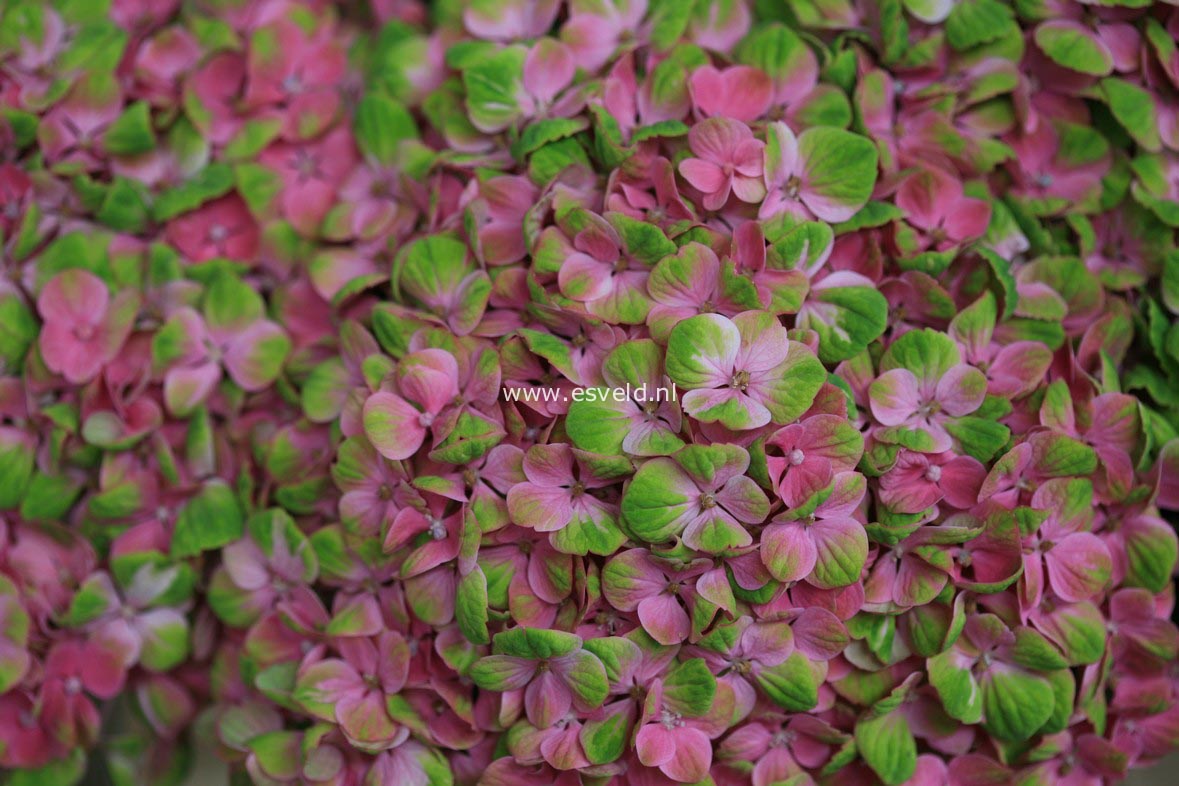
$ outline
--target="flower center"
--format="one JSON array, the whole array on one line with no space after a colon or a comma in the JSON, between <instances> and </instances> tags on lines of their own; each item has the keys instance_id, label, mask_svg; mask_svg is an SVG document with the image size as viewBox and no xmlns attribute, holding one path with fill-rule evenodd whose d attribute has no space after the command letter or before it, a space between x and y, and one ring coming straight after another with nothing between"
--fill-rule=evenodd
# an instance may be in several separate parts
<instances>
[{"instance_id":1,"label":"flower center","mask_svg":"<svg viewBox=\"0 0 1179 786\"><path fill-rule=\"evenodd\" d=\"M83 687L79 678L75 676L71 676L65 680L64 685L65 691L69 694L76 694L80 692Z\"/></svg>"},{"instance_id":2,"label":"flower center","mask_svg":"<svg viewBox=\"0 0 1179 786\"><path fill-rule=\"evenodd\" d=\"M96 331L94 326L90 324L78 324L73 329L73 335L80 341L90 341L94 336Z\"/></svg>"},{"instance_id":3,"label":"flower center","mask_svg":"<svg viewBox=\"0 0 1179 786\"><path fill-rule=\"evenodd\" d=\"M716 507L718 504L715 497L712 493L706 493L700 496L700 504L701 508L707 510Z\"/></svg>"},{"instance_id":4,"label":"flower center","mask_svg":"<svg viewBox=\"0 0 1179 786\"><path fill-rule=\"evenodd\" d=\"M304 182L319 177L318 163L317 159L310 153L304 150L299 150L295 155L292 164L300 182Z\"/></svg>"},{"instance_id":5,"label":"flower center","mask_svg":"<svg viewBox=\"0 0 1179 786\"><path fill-rule=\"evenodd\" d=\"M292 73L285 77L281 86L285 93L292 94L301 92L303 88L302 79L298 74Z\"/></svg>"},{"instance_id":6,"label":"flower center","mask_svg":"<svg viewBox=\"0 0 1179 786\"><path fill-rule=\"evenodd\" d=\"M572 497L576 498L585 493L586 487L584 483L580 481L576 481L570 488L570 493Z\"/></svg>"},{"instance_id":7,"label":"flower center","mask_svg":"<svg viewBox=\"0 0 1179 786\"><path fill-rule=\"evenodd\" d=\"M798 176L794 175L787 180L785 186L785 192L788 197L792 199L798 199L801 187L801 181Z\"/></svg>"},{"instance_id":8,"label":"flower center","mask_svg":"<svg viewBox=\"0 0 1179 786\"><path fill-rule=\"evenodd\" d=\"M683 726L684 722L680 714L663 709L657 721L667 729L671 730L677 727Z\"/></svg>"},{"instance_id":9,"label":"flower center","mask_svg":"<svg viewBox=\"0 0 1179 786\"><path fill-rule=\"evenodd\" d=\"M932 465L927 468L925 475L926 479L930 482L936 483L939 482L942 476L942 468L936 465Z\"/></svg>"},{"instance_id":10,"label":"flower center","mask_svg":"<svg viewBox=\"0 0 1179 786\"><path fill-rule=\"evenodd\" d=\"M733 375L730 386L743 392L747 389L750 381L750 375L748 371L738 371Z\"/></svg>"},{"instance_id":11,"label":"flower center","mask_svg":"<svg viewBox=\"0 0 1179 786\"><path fill-rule=\"evenodd\" d=\"M793 732L786 730L780 730L771 737L770 743L770 747L787 747L793 740L795 736Z\"/></svg>"},{"instance_id":12,"label":"flower center","mask_svg":"<svg viewBox=\"0 0 1179 786\"><path fill-rule=\"evenodd\" d=\"M447 529L442 520L435 518L431 518L428 530L432 539L438 541L445 539L447 536Z\"/></svg>"},{"instance_id":13,"label":"flower center","mask_svg":"<svg viewBox=\"0 0 1179 786\"><path fill-rule=\"evenodd\" d=\"M805 461L805 455L802 450L795 448L789 453L788 457L789 463L793 466L799 466Z\"/></svg>"},{"instance_id":14,"label":"flower center","mask_svg":"<svg viewBox=\"0 0 1179 786\"><path fill-rule=\"evenodd\" d=\"M388 484L383 484L379 487L377 495L380 500L387 501L391 499L393 494L392 489Z\"/></svg>"},{"instance_id":15,"label":"flower center","mask_svg":"<svg viewBox=\"0 0 1179 786\"><path fill-rule=\"evenodd\" d=\"M1047 173L1042 173L1036 177L1035 181L1036 185L1043 189L1047 189L1053 185L1054 179L1052 175Z\"/></svg>"},{"instance_id":16,"label":"flower center","mask_svg":"<svg viewBox=\"0 0 1179 786\"><path fill-rule=\"evenodd\" d=\"M394 193L394 186L389 180L382 178L378 178L371 183L370 188L370 196L377 199L388 197Z\"/></svg>"}]
</instances>

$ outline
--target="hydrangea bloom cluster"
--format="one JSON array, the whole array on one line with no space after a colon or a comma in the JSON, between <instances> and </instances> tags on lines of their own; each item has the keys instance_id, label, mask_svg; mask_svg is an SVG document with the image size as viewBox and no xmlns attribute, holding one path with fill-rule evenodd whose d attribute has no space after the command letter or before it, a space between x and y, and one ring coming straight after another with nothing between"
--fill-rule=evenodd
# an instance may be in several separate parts
<instances>
[{"instance_id":1,"label":"hydrangea bloom cluster","mask_svg":"<svg viewBox=\"0 0 1179 786\"><path fill-rule=\"evenodd\" d=\"M258 786L707 786L1107 784L1179 747L1179 631L1171 621L1178 540L1161 510L1179 510L1179 7L1142 0L408 0L28 0L5 5L0 27L0 759L13 785L68 786L101 767L117 785L180 783L199 741Z\"/></svg>"}]
</instances>

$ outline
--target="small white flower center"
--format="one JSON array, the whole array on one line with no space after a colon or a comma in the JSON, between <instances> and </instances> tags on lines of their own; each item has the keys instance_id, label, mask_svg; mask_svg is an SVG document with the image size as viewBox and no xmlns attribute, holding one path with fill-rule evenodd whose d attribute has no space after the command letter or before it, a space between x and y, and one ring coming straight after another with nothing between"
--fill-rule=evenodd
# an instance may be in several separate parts
<instances>
[{"instance_id":1,"label":"small white flower center","mask_svg":"<svg viewBox=\"0 0 1179 786\"><path fill-rule=\"evenodd\" d=\"M670 730L685 725L681 715L665 709L663 709L657 721L667 729Z\"/></svg>"}]
</instances>

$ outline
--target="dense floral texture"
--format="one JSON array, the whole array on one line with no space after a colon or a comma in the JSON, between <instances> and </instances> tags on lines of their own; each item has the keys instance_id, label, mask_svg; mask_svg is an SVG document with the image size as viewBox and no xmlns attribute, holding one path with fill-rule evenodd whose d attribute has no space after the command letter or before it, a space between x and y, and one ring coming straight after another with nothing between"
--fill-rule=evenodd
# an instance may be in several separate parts
<instances>
[{"instance_id":1,"label":"dense floral texture","mask_svg":"<svg viewBox=\"0 0 1179 786\"><path fill-rule=\"evenodd\" d=\"M711 786L1089 784L1108 783L1179 748L1179 632L1171 621L1178 540L1166 516L1179 507L1179 9L1135 0L443 0L236 0L20 0L4 4L0 29L0 765L12 786L68 786L89 772L120 785L180 783L198 750L260 786Z\"/></svg>"}]
</instances>

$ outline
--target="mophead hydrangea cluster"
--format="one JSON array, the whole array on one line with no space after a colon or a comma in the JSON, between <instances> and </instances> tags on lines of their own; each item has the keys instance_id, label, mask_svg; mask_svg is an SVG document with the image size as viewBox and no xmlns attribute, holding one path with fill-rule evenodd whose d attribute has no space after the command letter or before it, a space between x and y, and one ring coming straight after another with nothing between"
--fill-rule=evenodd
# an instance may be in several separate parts
<instances>
[{"instance_id":1,"label":"mophead hydrangea cluster","mask_svg":"<svg viewBox=\"0 0 1179 786\"><path fill-rule=\"evenodd\" d=\"M1179 5L1143 0L743 0L18 0L5 4L0 22L0 760L10 785L67 786L103 769L116 785L180 783L198 749L220 753L244 783L328 786L707 786L1104 784L1179 747L1179 631L1172 622L1177 535L1160 510L1179 510Z\"/></svg>"}]
</instances>

